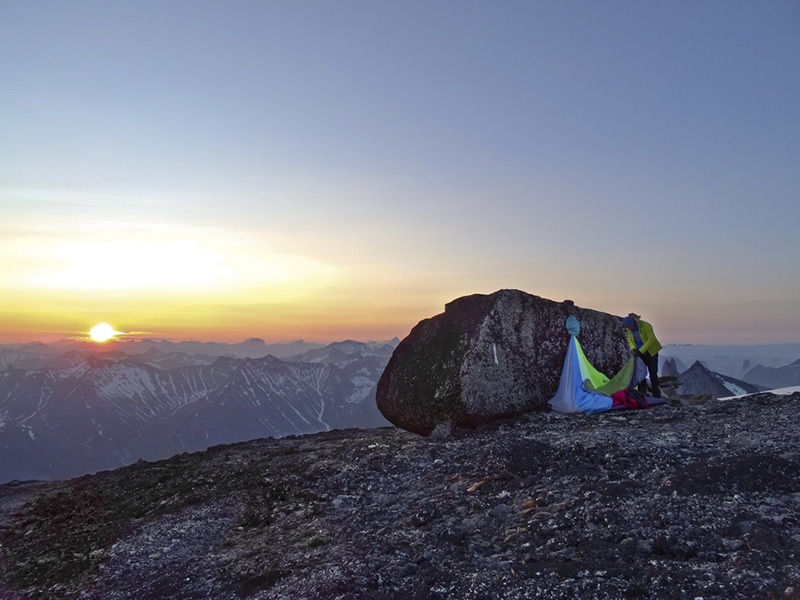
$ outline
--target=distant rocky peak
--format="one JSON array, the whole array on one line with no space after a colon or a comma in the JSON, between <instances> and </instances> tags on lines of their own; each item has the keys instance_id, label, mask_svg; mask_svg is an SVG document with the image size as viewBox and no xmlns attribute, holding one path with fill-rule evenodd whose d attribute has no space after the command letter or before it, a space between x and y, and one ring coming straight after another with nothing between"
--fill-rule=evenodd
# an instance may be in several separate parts
<instances>
[{"instance_id":1,"label":"distant rocky peak","mask_svg":"<svg viewBox=\"0 0 800 600\"><path fill-rule=\"evenodd\" d=\"M684 396L690 396L697 395L718 398L757 392L762 389L758 386L712 371L700 361L695 361L691 367L678 376L679 385L678 393Z\"/></svg>"},{"instance_id":2,"label":"distant rocky peak","mask_svg":"<svg viewBox=\"0 0 800 600\"><path fill-rule=\"evenodd\" d=\"M660 374L663 376L678 376L679 372L674 358L670 358L665 361L661 367Z\"/></svg>"},{"instance_id":3,"label":"distant rocky peak","mask_svg":"<svg viewBox=\"0 0 800 600\"><path fill-rule=\"evenodd\" d=\"M344 341L331 343L327 348L335 349L346 354L362 353L368 351L368 345L362 342L351 340L346 340Z\"/></svg>"}]
</instances>

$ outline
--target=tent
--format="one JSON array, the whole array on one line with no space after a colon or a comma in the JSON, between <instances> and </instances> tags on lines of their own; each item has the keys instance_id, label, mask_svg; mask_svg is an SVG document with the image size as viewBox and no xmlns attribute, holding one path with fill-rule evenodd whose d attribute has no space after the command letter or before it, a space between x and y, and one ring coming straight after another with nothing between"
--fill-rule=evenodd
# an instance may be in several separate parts
<instances>
[{"instance_id":1,"label":"tent","mask_svg":"<svg viewBox=\"0 0 800 600\"><path fill-rule=\"evenodd\" d=\"M639 357L631 357L619 372L610 379L594 367L587 358L577 338L580 331L580 324L575 316L568 316L566 324L570 337L558 389L555 395L548 403L553 410L564 413L572 413L583 412L587 414L593 414L619 408L628 408L625 404L615 400L612 396L623 390L635 388L647 376L647 369ZM647 396L647 405L662 404L664 400Z\"/></svg>"}]
</instances>

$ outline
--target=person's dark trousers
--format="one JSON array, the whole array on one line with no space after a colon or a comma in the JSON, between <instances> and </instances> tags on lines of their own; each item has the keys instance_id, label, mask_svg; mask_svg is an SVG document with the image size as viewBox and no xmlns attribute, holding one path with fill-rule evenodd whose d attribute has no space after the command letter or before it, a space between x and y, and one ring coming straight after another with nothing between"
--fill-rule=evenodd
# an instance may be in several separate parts
<instances>
[{"instance_id":1,"label":"person's dark trousers","mask_svg":"<svg viewBox=\"0 0 800 600\"><path fill-rule=\"evenodd\" d=\"M651 384L652 392L651 397L660 398L660 389L658 383L658 370L659 360L658 353L651 355L648 353L642 353L640 357L647 367ZM647 392L647 381L642 381L638 388L640 392L645 393Z\"/></svg>"}]
</instances>

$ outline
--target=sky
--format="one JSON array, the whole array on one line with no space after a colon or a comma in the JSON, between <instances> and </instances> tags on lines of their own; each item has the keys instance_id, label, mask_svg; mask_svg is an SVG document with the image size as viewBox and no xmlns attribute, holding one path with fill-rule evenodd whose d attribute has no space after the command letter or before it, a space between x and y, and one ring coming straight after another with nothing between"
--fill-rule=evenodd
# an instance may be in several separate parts
<instances>
[{"instance_id":1,"label":"sky","mask_svg":"<svg viewBox=\"0 0 800 600\"><path fill-rule=\"evenodd\" d=\"M249 338L319 341L403 339L418 321L436 315L455 297L509 288L618 315L635 312L651 322L663 344L800 343L800 4L795 0L619 1L323 0L136 0L0 0L0 344L84 336L98 322L110 323L121 336L237 342Z\"/></svg>"}]
</instances>

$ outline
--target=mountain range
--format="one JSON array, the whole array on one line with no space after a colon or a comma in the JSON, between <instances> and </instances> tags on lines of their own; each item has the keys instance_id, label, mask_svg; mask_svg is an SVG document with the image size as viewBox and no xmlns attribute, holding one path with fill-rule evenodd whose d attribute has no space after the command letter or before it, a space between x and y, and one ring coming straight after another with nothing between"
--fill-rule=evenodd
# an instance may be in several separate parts
<instances>
[{"instance_id":1,"label":"mountain range","mask_svg":"<svg viewBox=\"0 0 800 600\"><path fill-rule=\"evenodd\" d=\"M712 371L697 360L690 368L681 372L677 376L677 384L676 393L682 397L706 396L713 398L723 398L756 393L767 389L762 386L755 385L735 378ZM674 359L669 359L664 367L674 366Z\"/></svg>"},{"instance_id":2,"label":"mountain range","mask_svg":"<svg viewBox=\"0 0 800 600\"><path fill-rule=\"evenodd\" d=\"M668 344L659 352L662 364L671 358L675 359L679 372L683 372L694 363L699 362L712 371L752 383L759 384L758 380L751 380L748 376L748 372L758 365L771 368L781 368L800 358L800 344L785 344L749 345L718 345Z\"/></svg>"},{"instance_id":3,"label":"mountain range","mask_svg":"<svg viewBox=\"0 0 800 600\"><path fill-rule=\"evenodd\" d=\"M715 397L735 396L760 391L800 386L800 344L768 345L696 346L692 345L667 345L660 353L661 375L677 376L679 384L677 392L684 396L703 394Z\"/></svg>"},{"instance_id":4,"label":"mountain range","mask_svg":"<svg viewBox=\"0 0 800 600\"><path fill-rule=\"evenodd\" d=\"M218 342L178 341L148 338L140 340L126 339L109 341L100 346L96 343L78 339L67 339L47 344L40 342L0 345L0 369L11 367L33 369L48 367L60 368L77 364L89 356L112 358L130 357L135 361L166 368L196 364L209 364L219 356L239 358L261 358L269 355L279 358L291 359L311 350L324 348L325 344L297 340L268 344L259 338L250 338L242 342L230 344ZM386 344L395 345L400 341L395 339L389 342L365 342L368 348L380 347ZM173 365L168 362L174 360L179 361Z\"/></svg>"},{"instance_id":5,"label":"mountain range","mask_svg":"<svg viewBox=\"0 0 800 600\"><path fill-rule=\"evenodd\" d=\"M0 373L0 483L16 479L61 479L125 465L140 459L153 460L223 444L259 438L304 434L351 427L364 428L388 425L375 406L375 386L398 340L385 343L339 342L325 346L307 345L305 351L283 360L270 354L255 358L235 356L237 348L219 357L212 354L231 347L200 344L193 346L153 344L137 345L140 354L129 354L130 346L124 344L100 353L87 353L83 347L36 345L2 350L5 367ZM250 350L264 351L264 344L250 341ZM205 350L204 354L193 354L185 350Z\"/></svg>"},{"instance_id":6,"label":"mountain range","mask_svg":"<svg viewBox=\"0 0 800 600\"><path fill-rule=\"evenodd\" d=\"M239 344L150 340L96 344L74 340L48 344L37 343L0 346L0 482L30 479L63 479L129 464L138 460L155 460L220 445L267 437L281 437L348 428L366 428L389 425L375 405L375 387L399 340L384 342L343 341L325 345L301 340L271 345L253 337ZM800 384L800 359L790 364L784 357L800 347L787 345L779 347L720 347L666 346L662 358L662 373L676 376L678 396L706 395L722 397ZM739 378L721 372L735 363L748 370ZM699 356L689 368L681 362Z\"/></svg>"}]
</instances>

